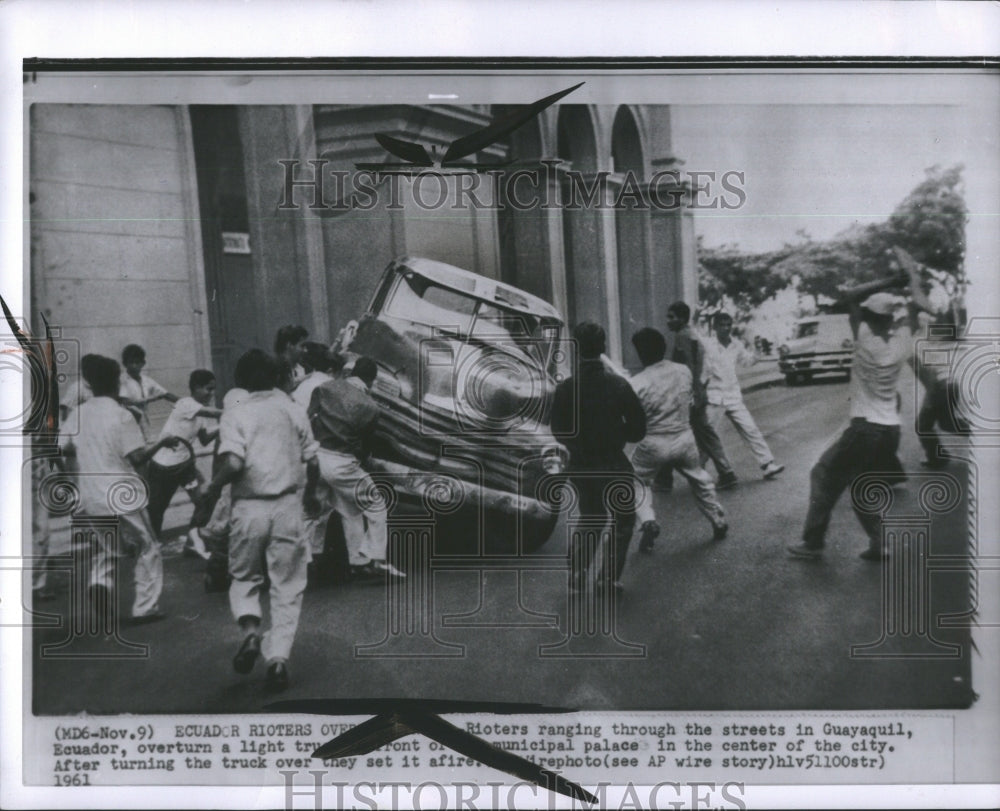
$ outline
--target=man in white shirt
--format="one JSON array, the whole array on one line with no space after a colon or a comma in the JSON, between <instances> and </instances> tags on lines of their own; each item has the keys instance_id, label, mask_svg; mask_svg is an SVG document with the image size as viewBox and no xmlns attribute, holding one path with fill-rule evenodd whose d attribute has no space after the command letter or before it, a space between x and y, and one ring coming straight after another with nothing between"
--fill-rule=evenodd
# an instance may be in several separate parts
<instances>
[{"instance_id":1,"label":"man in white shirt","mask_svg":"<svg viewBox=\"0 0 1000 811\"><path fill-rule=\"evenodd\" d=\"M756 458L765 479L772 479L783 471L784 466L775 463L772 452L753 418L744 403L737 373L738 367L753 364L756 359L745 348L742 343L732 337L733 318L727 313L721 312L715 315L713 322L715 335L704 340L705 360L703 375L708 403L708 420L715 427L724 414L750 448ZM708 456L702 453L702 466L707 462Z\"/></svg>"},{"instance_id":2,"label":"man in white shirt","mask_svg":"<svg viewBox=\"0 0 1000 811\"><path fill-rule=\"evenodd\" d=\"M120 366L111 358L97 357L87 370L87 380L94 396L79 407L79 432L74 434L65 429L60 438L60 449L77 474L79 501L77 525L87 528L87 518L116 517L120 545L135 550L134 595L131 623L135 624L163 619L158 602L163 586L162 561L148 514L142 501L131 507L115 493L125 484L142 487L136 468L144 464L155 452L176 442L174 438L165 438L147 449L135 419L115 400L119 388ZM92 533L94 544L89 590L91 603L103 611L114 604L113 596L115 560L119 553L100 526L94 526Z\"/></svg>"},{"instance_id":3,"label":"man in white shirt","mask_svg":"<svg viewBox=\"0 0 1000 811\"><path fill-rule=\"evenodd\" d=\"M232 508L229 544L230 606L242 640L232 664L237 673L249 674L261 652L269 662L264 686L270 691L285 690L289 682L287 665L300 616L310 551L303 533L303 511L312 516L320 509L315 495L319 472L316 443L304 411L278 388L280 372L278 361L260 350L251 350L239 358L234 375L249 390L246 400L231 410L224 409L220 424L219 467L206 491L205 505L217 501L225 484L232 483ZM269 598L270 629L262 635L262 597L266 588Z\"/></svg>"},{"instance_id":4,"label":"man in white shirt","mask_svg":"<svg viewBox=\"0 0 1000 811\"><path fill-rule=\"evenodd\" d=\"M292 391L292 398L304 409L308 410L313 391L319 386L333 379L329 373L334 364L334 360L327 346L318 342L306 341L302 346L302 350L299 362L304 371L304 375Z\"/></svg>"},{"instance_id":5,"label":"man in white shirt","mask_svg":"<svg viewBox=\"0 0 1000 811\"><path fill-rule=\"evenodd\" d=\"M718 541L725 537L728 528L723 509L718 500L712 478L699 462L699 453L691 426L689 413L693 399L692 388L692 375L688 367L665 359L666 342L662 334L651 328L644 328L633 335L632 342L644 368L629 380L646 413L646 435L635 448L631 460L637 476L646 488L636 512L636 522L641 528L640 551L651 551L654 539L660 532L655 518L650 491L657 473L666 465L675 468L688 480L701 511L713 526L713 538Z\"/></svg>"},{"instance_id":6,"label":"man in white shirt","mask_svg":"<svg viewBox=\"0 0 1000 811\"><path fill-rule=\"evenodd\" d=\"M832 510L842 493L860 476L866 473L890 472L897 468L896 455L900 437L900 419L897 407L897 384L901 370L913 352L912 330L916 325L917 308L926 308L928 303L921 290L917 268L911 262L903 264L910 277L911 303L909 325L896 328L895 312L908 304L904 298L883 291L898 285L898 278L862 285L846 292L854 338L854 351L850 392L850 425L836 442L826 450L811 471L810 503L800 544L789 546L788 551L793 558L812 560L821 558ZM860 510L854 503L854 510L868 537L868 548L860 554L864 560L881 561L887 556L882 544L881 516Z\"/></svg>"}]
</instances>

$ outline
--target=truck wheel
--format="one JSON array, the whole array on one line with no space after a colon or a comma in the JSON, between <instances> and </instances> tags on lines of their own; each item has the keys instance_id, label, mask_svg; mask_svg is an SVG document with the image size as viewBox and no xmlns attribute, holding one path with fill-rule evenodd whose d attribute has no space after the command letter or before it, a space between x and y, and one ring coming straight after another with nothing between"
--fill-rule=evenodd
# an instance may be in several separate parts
<instances>
[{"instance_id":1,"label":"truck wheel","mask_svg":"<svg viewBox=\"0 0 1000 811\"><path fill-rule=\"evenodd\" d=\"M800 379L798 374L793 372L794 373L788 373L785 375L787 386L794 386L798 385Z\"/></svg>"}]
</instances>

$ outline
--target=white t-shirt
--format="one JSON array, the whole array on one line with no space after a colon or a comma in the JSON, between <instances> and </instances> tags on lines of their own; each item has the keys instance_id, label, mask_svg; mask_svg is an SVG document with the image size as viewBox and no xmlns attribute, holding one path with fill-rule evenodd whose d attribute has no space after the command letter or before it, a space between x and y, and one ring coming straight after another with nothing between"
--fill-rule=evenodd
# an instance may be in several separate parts
<instances>
[{"instance_id":1,"label":"white t-shirt","mask_svg":"<svg viewBox=\"0 0 1000 811\"><path fill-rule=\"evenodd\" d=\"M79 405L93 398L93 394L90 386L83 378L79 378L67 387L61 398L60 404L70 410L76 409Z\"/></svg>"},{"instance_id":2,"label":"white t-shirt","mask_svg":"<svg viewBox=\"0 0 1000 811\"><path fill-rule=\"evenodd\" d=\"M319 446L314 438L305 411L279 389L250 393L245 401L231 409L225 409L220 424L219 454L232 453L244 461L243 474L233 482L233 498L269 498L295 491L305 480L304 463L315 457Z\"/></svg>"},{"instance_id":3,"label":"white t-shirt","mask_svg":"<svg viewBox=\"0 0 1000 811\"><path fill-rule=\"evenodd\" d=\"M226 392L224 397L222 406L224 411L229 410L249 398L249 393L245 388L235 387Z\"/></svg>"},{"instance_id":4,"label":"white t-shirt","mask_svg":"<svg viewBox=\"0 0 1000 811\"><path fill-rule=\"evenodd\" d=\"M850 416L863 418L869 422L882 425L900 425L900 419L897 407L897 385L902 367L913 350L912 334L907 326L897 329L885 340L874 335L868 325L863 322L859 326L854 348L850 393Z\"/></svg>"},{"instance_id":5,"label":"white t-shirt","mask_svg":"<svg viewBox=\"0 0 1000 811\"><path fill-rule=\"evenodd\" d=\"M122 372L120 380L119 396L131 400L140 402L168 393L166 389L160 384L144 373L140 372L140 379L138 382L126 372ZM146 404L135 406L141 413L141 423L144 429L150 426Z\"/></svg>"},{"instance_id":6,"label":"white t-shirt","mask_svg":"<svg viewBox=\"0 0 1000 811\"><path fill-rule=\"evenodd\" d=\"M191 397L184 397L177 401L161 431L160 438L171 437L178 437L193 445L201 428L212 429L214 421L204 417L199 417L198 412L204 407L198 401ZM188 458L188 451L183 447L177 448L162 447L153 457L153 461L162 466L169 466L183 462Z\"/></svg>"},{"instance_id":7,"label":"white t-shirt","mask_svg":"<svg viewBox=\"0 0 1000 811\"><path fill-rule=\"evenodd\" d=\"M305 376L292 392L292 399L307 410L309 408L310 400L313 392L319 385L332 379L330 375L319 371L314 371Z\"/></svg>"},{"instance_id":8,"label":"white t-shirt","mask_svg":"<svg viewBox=\"0 0 1000 811\"><path fill-rule=\"evenodd\" d=\"M733 405L742 402L742 394L737 372L738 367L753 365L754 357L738 339L732 337L728 346L723 346L714 335L702 340L705 356L702 373L702 379L705 384L708 403L715 405Z\"/></svg>"},{"instance_id":9,"label":"white t-shirt","mask_svg":"<svg viewBox=\"0 0 1000 811\"><path fill-rule=\"evenodd\" d=\"M128 454L145 447L142 434L133 416L112 398L101 396L84 402L79 408L79 431L75 436L67 431L61 434L59 442L61 448L73 446L76 452L77 481L80 494L80 510L91 515L104 515L121 514L137 511L112 506L110 497L113 489L125 480L130 482L137 474L127 458ZM128 498L114 498L115 503L121 505L128 502ZM146 500L140 500L139 505L144 506Z\"/></svg>"}]
</instances>

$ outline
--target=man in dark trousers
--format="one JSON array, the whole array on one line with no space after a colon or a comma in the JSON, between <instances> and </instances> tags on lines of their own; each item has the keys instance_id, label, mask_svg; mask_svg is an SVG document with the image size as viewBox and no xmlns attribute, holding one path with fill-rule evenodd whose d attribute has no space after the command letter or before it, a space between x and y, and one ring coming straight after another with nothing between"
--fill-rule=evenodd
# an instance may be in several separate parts
<instances>
[{"instance_id":1,"label":"man in dark trousers","mask_svg":"<svg viewBox=\"0 0 1000 811\"><path fill-rule=\"evenodd\" d=\"M850 425L823 454L811 470L810 499L801 543L787 547L791 557L802 560L819 560L822 556L832 511L843 492L864 474L881 474L891 481L899 468L897 453L900 436L900 418L897 406L897 385L902 368L913 355L913 334L918 328L919 310L928 311L932 306L922 290L918 268L910 255L897 248L896 255L909 281L909 299L886 292L900 285L900 275L843 290L843 300L848 304L854 340L850 397ZM859 554L865 560L880 562L887 558L888 552L883 546L881 515L863 509L852 499L852 507L868 538L868 547ZM896 316L899 311L907 312L906 322L898 325Z\"/></svg>"},{"instance_id":2,"label":"man in dark trousers","mask_svg":"<svg viewBox=\"0 0 1000 811\"><path fill-rule=\"evenodd\" d=\"M577 351L577 367L574 375L558 384L553 397L551 426L554 434L569 450L568 476L577 491L580 520L584 522L613 520L613 542L610 549L610 567L605 567L599 584L618 593L623 590L620 580L633 530L635 515L635 482L633 469L624 452L625 443L642 441L646 431L645 415L639 399L627 381L607 369L601 358L607 346L604 328L595 323L585 322L576 327L573 334ZM586 588L588 570L593 560L601 532L577 531L572 532L569 553L571 590L581 591Z\"/></svg>"},{"instance_id":3,"label":"man in dark trousers","mask_svg":"<svg viewBox=\"0 0 1000 811\"><path fill-rule=\"evenodd\" d=\"M714 462L718 476L715 489L722 490L736 486L737 478L725 452L717 432L707 416L707 396L703 379L705 355L703 346L693 334L690 327L691 308L682 300L669 305L667 312L667 326L673 337L673 347L670 359L675 363L686 365L692 373L693 385L693 400L690 412L690 423L699 451Z\"/></svg>"}]
</instances>

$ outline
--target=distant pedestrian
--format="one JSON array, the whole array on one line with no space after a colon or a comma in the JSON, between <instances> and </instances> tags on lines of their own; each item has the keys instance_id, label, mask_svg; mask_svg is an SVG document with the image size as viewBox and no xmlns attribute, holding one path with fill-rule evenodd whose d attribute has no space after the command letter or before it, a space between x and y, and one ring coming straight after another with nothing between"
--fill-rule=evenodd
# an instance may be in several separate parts
<instances>
[{"instance_id":1,"label":"distant pedestrian","mask_svg":"<svg viewBox=\"0 0 1000 811\"><path fill-rule=\"evenodd\" d=\"M688 480L699 508L712 525L714 540L724 539L728 529L723 508L718 500L712 478L701 466L696 442L690 427L689 412L692 399L692 375L687 367L665 359L666 343L662 334L653 328L644 328L633 335L632 342L644 368L631 378L630 382L644 408L646 419L646 436L635 448L632 459L636 474L645 486L646 492L637 509L637 523L641 526L640 551L650 551L660 530L653 508L650 490L658 470L668 465L676 469Z\"/></svg>"},{"instance_id":2,"label":"distant pedestrian","mask_svg":"<svg viewBox=\"0 0 1000 811\"><path fill-rule=\"evenodd\" d=\"M897 384L903 366L911 356L918 309L928 307L929 303L921 291L919 275L908 255L897 252L910 278L909 324L896 328L895 312L907 304L905 299L885 291L898 285L897 279L869 283L844 291L844 300L849 306L854 345L850 391L850 424L838 440L823 453L811 472L810 500L801 543L787 547L791 557L802 559L817 559L821 557L832 511L843 492L860 476L867 473L881 473L890 477L900 437L900 417L897 408ZM856 503L851 504L868 537L868 547L860 554L863 559L880 562L888 554L883 547L881 516L860 509Z\"/></svg>"},{"instance_id":3,"label":"distant pedestrian","mask_svg":"<svg viewBox=\"0 0 1000 811\"><path fill-rule=\"evenodd\" d=\"M739 367L753 364L757 359L745 349L741 341L732 339L733 318L727 313L721 311L713 317L714 337L705 338L705 365L702 373L706 391L708 421L716 428L723 415L728 418L744 441L748 444L758 463L765 479L772 479L784 470L784 465L777 464L767 443L744 402L737 371ZM708 455L703 453L703 463L707 461Z\"/></svg>"},{"instance_id":4,"label":"distant pedestrian","mask_svg":"<svg viewBox=\"0 0 1000 811\"><path fill-rule=\"evenodd\" d=\"M608 590L623 591L621 579L635 520L635 482L633 468L624 452L625 443L642 441L646 433L646 417L638 397L625 379L607 369L600 358L606 349L606 334L599 324L584 322L575 328L573 336L577 346L578 366L573 375L557 385L551 407L551 429L569 451L568 477L577 492L580 519L585 522L613 522L614 541L610 549L610 569L603 569L598 585ZM570 589L577 592L586 590L588 573L596 552L600 533L578 530L573 532L569 551ZM614 498L611 490L622 488L621 498Z\"/></svg>"},{"instance_id":5,"label":"distant pedestrian","mask_svg":"<svg viewBox=\"0 0 1000 811\"><path fill-rule=\"evenodd\" d=\"M707 398L703 376L705 350L699 339L693 333L690 325L691 309L684 301L676 301L668 307L666 319L668 330L672 333L673 347L670 360L687 366L692 373L693 397L690 415L691 428L702 457L702 467L706 466L706 459L712 459L718 475L716 486L719 491L736 486L737 478L726 455L717 431L708 418L707 409Z\"/></svg>"},{"instance_id":6,"label":"distant pedestrian","mask_svg":"<svg viewBox=\"0 0 1000 811\"><path fill-rule=\"evenodd\" d=\"M232 482L232 511L229 544L230 606L239 628L241 643L232 665L239 674L250 673L261 651L268 662L265 687L272 692L285 689L289 682L287 665L300 615L310 553L303 532L303 510L312 515L319 509L314 495L319 472L316 457L317 445L302 410L277 388L279 373L278 361L260 350L250 350L238 360L235 373L249 392L246 400L231 410L224 410L220 425L219 468L207 490L207 500L217 501L224 485ZM261 594L268 583L270 629L261 636L262 611ZM304 478L304 492L299 492Z\"/></svg>"}]
</instances>

